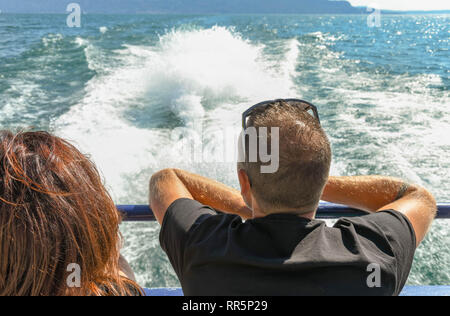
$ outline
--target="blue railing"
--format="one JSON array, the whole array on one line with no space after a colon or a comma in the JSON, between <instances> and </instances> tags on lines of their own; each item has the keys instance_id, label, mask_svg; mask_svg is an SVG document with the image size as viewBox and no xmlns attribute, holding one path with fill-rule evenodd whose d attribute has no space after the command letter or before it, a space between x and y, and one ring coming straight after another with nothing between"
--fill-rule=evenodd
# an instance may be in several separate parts
<instances>
[{"instance_id":1,"label":"blue railing","mask_svg":"<svg viewBox=\"0 0 450 316\"><path fill-rule=\"evenodd\" d=\"M406 286L403 290L400 296L450 296L450 286ZM153 289L144 289L145 294L148 296L183 296L183 291L179 288L155 288Z\"/></svg>"},{"instance_id":2,"label":"blue railing","mask_svg":"<svg viewBox=\"0 0 450 316\"><path fill-rule=\"evenodd\" d=\"M450 296L450 286L405 286L405 287L400 295L401 296Z\"/></svg>"},{"instance_id":3,"label":"blue railing","mask_svg":"<svg viewBox=\"0 0 450 316\"><path fill-rule=\"evenodd\" d=\"M321 219L334 219L342 217L351 217L360 216L366 214L366 212L350 208L346 206L328 203L321 203L317 213L316 218ZM148 205L118 205L117 207L120 212L124 215L124 221L156 221L155 217L153 213ZM440 219L450 219L450 204L439 204L437 218Z\"/></svg>"}]
</instances>

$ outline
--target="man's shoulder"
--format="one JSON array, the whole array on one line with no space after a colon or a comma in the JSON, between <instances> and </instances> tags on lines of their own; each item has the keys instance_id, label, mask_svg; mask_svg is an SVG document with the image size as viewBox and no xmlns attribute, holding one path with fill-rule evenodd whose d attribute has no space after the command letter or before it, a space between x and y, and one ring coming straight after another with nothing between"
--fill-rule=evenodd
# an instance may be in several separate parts
<instances>
[{"instance_id":1,"label":"man's shoulder","mask_svg":"<svg viewBox=\"0 0 450 316\"><path fill-rule=\"evenodd\" d=\"M214 209L211 207L203 204L191 199L182 198L175 201L169 206L164 219L161 230L161 234L165 234L169 230L178 232L178 238L185 238L190 234L203 230L223 228L229 225L237 225L242 224L242 220L238 215L226 214Z\"/></svg>"}]
</instances>

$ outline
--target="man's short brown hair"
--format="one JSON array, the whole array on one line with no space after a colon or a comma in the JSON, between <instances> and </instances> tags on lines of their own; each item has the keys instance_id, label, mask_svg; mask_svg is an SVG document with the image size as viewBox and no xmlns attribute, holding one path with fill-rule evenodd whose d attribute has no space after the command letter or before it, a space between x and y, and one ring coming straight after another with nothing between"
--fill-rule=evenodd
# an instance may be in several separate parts
<instances>
[{"instance_id":1,"label":"man's short brown hair","mask_svg":"<svg viewBox=\"0 0 450 316\"><path fill-rule=\"evenodd\" d=\"M248 118L247 126L256 128L257 132L260 127L268 127L267 144L271 145L271 127L279 127L279 169L274 173L261 173L262 162L258 158L258 162L248 162L248 143L246 147L246 161L239 164L239 168L245 170L250 180L252 187L252 191L261 207L267 212L272 208L287 208L292 209L313 206L318 203L329 175L331 160L331 150L329 141L319 122L314 117L297 106L281 101L276 101L267 106L255 110Z\"/></svg>"}]
</instances>

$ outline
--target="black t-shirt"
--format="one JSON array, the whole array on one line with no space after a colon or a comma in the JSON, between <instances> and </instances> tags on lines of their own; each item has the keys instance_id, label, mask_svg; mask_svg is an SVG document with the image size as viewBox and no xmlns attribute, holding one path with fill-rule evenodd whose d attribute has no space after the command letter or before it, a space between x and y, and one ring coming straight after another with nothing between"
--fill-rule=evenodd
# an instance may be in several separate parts
<instances>
[{"instance_id":1,"label":"black t-shirt","mask_svg":"<svg viewBox=\"0 0 450 316\"><path fill-rule=\"evenodd\" d=\"M390 210L355 218L342 218L333 227L329 227L321 220L311 220L288 214L276 214L243 222L239 216L219 213L211 208L189 199L179 199L169 207L165 216L160 235L160 242L179 278L185 295L190 296L273 296L284 295L288 296L319 295L398 295L404 286L412 264L416 242L414 230L406 217L397 211Z\"/></svg>"}]
</instances>

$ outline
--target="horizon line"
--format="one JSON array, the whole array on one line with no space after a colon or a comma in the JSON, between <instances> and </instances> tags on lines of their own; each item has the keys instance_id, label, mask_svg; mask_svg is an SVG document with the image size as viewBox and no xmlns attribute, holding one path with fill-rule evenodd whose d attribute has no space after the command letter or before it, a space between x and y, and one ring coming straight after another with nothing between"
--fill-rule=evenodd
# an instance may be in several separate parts
<instances>
[{"instance_id":1,"label":"horizon line","mask_svg":"<svg viewBox=\"0 0 450 316\"><path fill-rule=\"evenodd\" d=\"M156 15L160 14L169 15L220 15L226 15L363 15L367 13L365 12L346 13L338 12L317 13L311 12L312 13L302 12L283 13L275 12L236 12L187 12L189 13L181 12L147 11L125 12L106 12L96 11L90 12L84 11L83 14L143 14ZM394 10L380 9L381 13L390 14L450 14L450 9L440 10ZM52 11L46 12L34 12L12 11L4 11L0 10L0 16L3 14L45 14L66 15L68 12L56 12ZM357 9L370 8L365 6L358 6ZM368 15L371 12L367 12Z\"/></svg>"}]
</instances>

